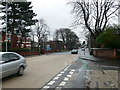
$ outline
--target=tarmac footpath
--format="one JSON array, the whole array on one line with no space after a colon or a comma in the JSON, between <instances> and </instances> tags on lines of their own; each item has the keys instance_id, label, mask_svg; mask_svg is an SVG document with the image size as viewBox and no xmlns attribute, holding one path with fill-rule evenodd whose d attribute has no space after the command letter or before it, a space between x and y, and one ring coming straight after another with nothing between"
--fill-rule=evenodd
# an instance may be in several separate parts
<instances>
[{"instance_id":1,"label":"tarmac footpath","mask_svg":"<svg viewBox=\"0 0 120 90\"><path fill-rule=\"evenodd\" d=\"M117 90L119 89L120 90L120 60L116 59L103 58L95 57L91 55L88 54L90 53L84 53L86 54L81 54L79 58L83 60L89 61L92 62L88 64L88 68L87 68L85 77L86 79L86 88L89 89L97 88L102 89L116 89L114 90L118 89Z\"/></svg>"}]
</instances>

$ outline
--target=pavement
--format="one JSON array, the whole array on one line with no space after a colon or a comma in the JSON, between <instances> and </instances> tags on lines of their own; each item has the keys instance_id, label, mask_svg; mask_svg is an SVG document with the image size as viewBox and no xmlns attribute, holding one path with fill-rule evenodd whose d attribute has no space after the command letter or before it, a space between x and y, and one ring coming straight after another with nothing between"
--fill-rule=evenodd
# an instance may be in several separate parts
<instances>
[{"instance_id":1,"label":"pavement","mask_svg":"<svg viewBox=\"0 0 120 90\"><path fill-rule=\"evenodd\" d=\"M88 69L86 71L86 88L103 88L110 89L115 88L113 89L118 89L120 90L120 77L119 79L120 75L120 60L118 59L113 59L103 58L95 57L89 54L88 48L84 53L81 53L79 58L83 60L89 60L87 61L98 62L94 64L90 64L89 62L88 67ZM95 66L92 68L90 67Z\"/></svg>"}]
</instances>

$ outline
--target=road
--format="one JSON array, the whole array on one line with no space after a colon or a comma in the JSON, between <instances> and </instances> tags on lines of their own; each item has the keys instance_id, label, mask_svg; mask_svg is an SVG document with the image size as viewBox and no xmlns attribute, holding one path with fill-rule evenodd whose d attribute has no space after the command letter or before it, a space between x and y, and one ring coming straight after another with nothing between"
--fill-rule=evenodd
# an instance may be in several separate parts
<instances>
[{"instance_id":1,"label":"road","mask_svg":"<svg viewBox=\"0 0 120 90\"><path fill-rule=\"evenodd\" d=\"M18 77L14 75L3 79L2 83L2 87L5 88L41 88L43 86L49 81L57 74L62 70L73 62L77 59L79 55L71 55L69 51L68 53L62 54L53 54L38 56L30 57L26 58L27 60L27 65L28 65L23 76L19 77Z\"/></svg>"},{"instance_id":2,"label":"road","mask_svg":"<svg viewBox=\"0 0 120 90\"><path fill-rule=\"evenodd\" d=\"M87 60L81 59L81 57L85 57L86 59L89 55L87 54L89 54L87 50L86 49L85 54L84 56L84 51L79 50L79 54L70 54L70 52L66 52L47 54L49 55L36 56L27 58L27 62L28 66L26 70L25 69L25 74L21 77L11 76L4 79L3 80L3 88L43 88L43 89L46 88L86 88L86 82L87 84L89 80L91 80L91 84L89 84L89 87L94 88L100 88L102 87L107 88L111 88L111 85L115 87L112 88L117 88L118 86L118 82L117 84L118 78L118 73L119 63L114 60L106 60L98 62L99 60L97 57L96 59L91 56L90 55L90 59L95 59L95 61L91 60ZM111 83L112 81L112 85Z\"/></svg>"}]
</instances>

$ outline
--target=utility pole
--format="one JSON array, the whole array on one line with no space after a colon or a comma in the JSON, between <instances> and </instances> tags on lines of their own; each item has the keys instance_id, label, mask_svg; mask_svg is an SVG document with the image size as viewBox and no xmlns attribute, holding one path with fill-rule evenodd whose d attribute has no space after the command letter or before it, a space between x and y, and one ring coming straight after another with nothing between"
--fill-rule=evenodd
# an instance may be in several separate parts
<instances>
[{"instance_id":1,"label":"utility pole","mask_svg":"<svg viewBox=\"0 0 120 90\"><path fill-rule=\"evenodd\" d=\"M118 2L119 7L118 10L118 28L119 28L118 32L120 33L120 0Z\"/></svg>"},{"instance_id":2,"label":"utility pole","mask_svg":"<svg viewBox=\"0 0 120 90\"><path fill-rule=\"evenodd\" d=\"M118 29L119 27L118 31L119 35L120 33L120 0L118 0L118 6L119 4L118 13Z\"/></svg>"},{"instance_id":3,"label":"utility pole","mask_svg":"<svg viewBox=\"0 0 120 90\"><path fill-rule=\"evenodd\" d=\"M120 0L118 0L118 5L119 5L119 8L118 8L118 34L119 34L118 36L118 40L120 36L119 36L120 35ZM118 90L120 90L120 79L118 79ZM118 76L120 76L120 69L118 69ZM118 78L120 78L118 77Z\"/></svg>"},{"instance_id":4,"label":"utility pole","mask_svg":"<svg viewBox=\"0 0 120 90\"><path fill-rule=\"evenodd\" d=\"M6 1L6 41L5 39L6 43L6 53L8 50L8 43L6 42L8 42L7 38L8 40L7 33L8 35L7 30L7 11L8 7L7 0Z\"/></svg>"}]
</instances>

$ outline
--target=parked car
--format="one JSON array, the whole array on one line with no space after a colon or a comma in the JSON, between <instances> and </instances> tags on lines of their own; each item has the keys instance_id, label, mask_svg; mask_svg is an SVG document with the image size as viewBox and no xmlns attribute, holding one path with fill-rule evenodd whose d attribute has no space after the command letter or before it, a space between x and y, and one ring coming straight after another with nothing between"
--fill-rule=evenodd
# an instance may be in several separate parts
<instances>
[{"instance_id":1,"label":"parked car","mask_svg":"<svg viewBox=\"0 0 120 90\"><path fill-rule=\"evenodd\" d=\"M81 48L82 51L85 51L85 48Z\"/></svg>"},{"instance_id":2,"label":"parked car","mask_svg":"<svg viewBox=\"0 0 120 90\"><path fill-rule=\"evenodd\" d=\"M73 49L71 52L71 54L78 54L78 49Z\"/></svg>"},{"instance_id":3,"label":"parked car","mask_svg":"<svg viewBox=\"0 0 120 90\"><path fill-rule=\"evenodd\" d=\"M26 67L27 66L26 61L24 57L14 52L0 52L0 69L1 67L0 74L0 78L3 78L9 76L13 74L18 74L16 75L22 76L24 74L24 70Z\"/></svg>"}]
</instances>

